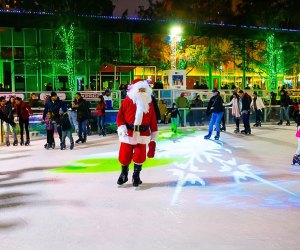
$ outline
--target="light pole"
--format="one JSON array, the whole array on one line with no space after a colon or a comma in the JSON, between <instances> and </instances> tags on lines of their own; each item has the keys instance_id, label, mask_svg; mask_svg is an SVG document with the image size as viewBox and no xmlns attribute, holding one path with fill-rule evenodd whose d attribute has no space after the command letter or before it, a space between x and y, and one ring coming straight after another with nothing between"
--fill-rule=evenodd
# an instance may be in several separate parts
<instances>
[{"instance_id":1,"label":"light pole","mask_svg":"<svg viewBox=\"0 0 300 250\"><path fill-rule=\"evenodd\" d=\"M170 36L171 40L171 68L172 70L176 70L176 56L177 42L179 42L181 41L181 37L182 31L181 27L177 26L171 28L171 32Z\"/></svg>"}]
</instances>

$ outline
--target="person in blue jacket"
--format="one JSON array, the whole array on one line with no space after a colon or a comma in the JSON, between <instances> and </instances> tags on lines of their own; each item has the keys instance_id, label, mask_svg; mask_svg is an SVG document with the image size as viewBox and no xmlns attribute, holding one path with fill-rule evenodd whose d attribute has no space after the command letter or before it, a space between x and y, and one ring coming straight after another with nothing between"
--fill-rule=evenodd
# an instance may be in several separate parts
<instances>
[{"instance_id":1,"label":"person in blue jacket","mask_svg":"<svg viewBox=\"0 0 300 250\"><path fill-rule=\"evenodd\" d=\"M59 110L61 109L63 112L67 112L67 109L65 105L62 100L59 99L56 92L51 92L50 98L46 101L43 113L43 118L42 122L45 122L46 113L51 112L52 118L56 123L57 124L60 118ZM62 136L62 132L61 127L57 126L56 128L59 135L60 143L61 143Z\"/></svg>"}]
</instances>

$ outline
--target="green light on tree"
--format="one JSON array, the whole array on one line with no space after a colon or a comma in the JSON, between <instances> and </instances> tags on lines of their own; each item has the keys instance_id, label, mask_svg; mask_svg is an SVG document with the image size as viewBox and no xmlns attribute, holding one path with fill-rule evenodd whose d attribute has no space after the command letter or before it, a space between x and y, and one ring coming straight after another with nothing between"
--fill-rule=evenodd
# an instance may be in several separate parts
<instances>
[{"instance_id":1,"label":"green light on tree","mask_svg":"<svg viewBox=\"0 0 300 250\"><path fill-rule=\"evenodd\" d=\"M277 78L279 73L284 73L283 55L283 51L281 45L277 46L276 45L276 41L274 35L275 34L269 34L266 40L266 71L269 76L270 84L270 89L275 90L277 89Z\"/></svg>"},{"instance_id":2,"label":"green light on tree","mask_svg":"<svg viewBox=\"0 0 300 250\"><path fill-rule=\"evenodd\" d=\"M75 31L74 24L71 24L66 30L66 26L63 25L59 27L58 31L56 33L62 43L66 58L66 62L60 65L63 69L67 71L68 77L68 81L70 89L72 93L72 100L74 97L75 93L77 89L76 88L74 70L74 66L75 62L74 57L74 40L75 42L74 31Z\"/></svg>"}]
</instances>

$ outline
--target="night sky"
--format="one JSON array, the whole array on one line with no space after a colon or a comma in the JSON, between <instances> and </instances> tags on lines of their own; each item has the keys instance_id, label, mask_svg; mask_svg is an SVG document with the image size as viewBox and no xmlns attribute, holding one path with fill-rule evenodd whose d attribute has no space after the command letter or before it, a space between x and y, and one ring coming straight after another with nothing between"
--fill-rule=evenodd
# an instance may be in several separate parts
<instances>
[{"instance_id":1,"label":"night sky","mask_svg":"<svg viewBox=\"0 0 300 250\"><path fill-rule=\"evenodd\" d=\"M116 7L114 11L114 16L121 16L123 12L127 9L128 9L128 16L131 17L137 16L138 15L134 12L138 10L138 6L142 6L143 5L146 9L148 6L148 0L113 0L113 2Z\"/></svg>"}]
</instances>

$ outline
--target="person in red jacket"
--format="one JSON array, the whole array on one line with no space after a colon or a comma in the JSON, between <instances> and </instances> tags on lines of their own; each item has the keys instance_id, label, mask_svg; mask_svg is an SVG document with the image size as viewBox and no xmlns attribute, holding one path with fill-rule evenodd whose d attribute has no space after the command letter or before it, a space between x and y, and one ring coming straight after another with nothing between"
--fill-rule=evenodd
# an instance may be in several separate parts
<instances>
[{"instance_id":1,"label":"person in red jacket","mask_svg":"<svg viewBox=\"0 0 300 250\"><path fill-rule=\"evenodd\" d=\"M105 115L106 103L103 96L101 94L98 98L98 103L96 108L97 112L97 122L99 134L99 136L101 135L105 136L106 135L105 126Z\"/></svg>"},{"instance_id":2,"label":"person in red jacket","mask_svg":"<svg viewBox=\"0 0 300 250\"><path fill-rule=\"evenodd\" d=\"M30 143L29 128L28 130L29 122L29 115L30 117L33 113L30 107L27 103L23 102L21 98L20 97L16 97L15 104L15 111L17 115L19 121L20 131L20 145L24 145L24 136L23 138L24 130L24 125L25 127L26 137L25 146L28 146Z\"/></svg>"},{"instance_id":3,"label":"person in red jacket","mask_svg":"<svg viewBox=\"0 0 300 250\"><path fill-rule=\"evenodd\" d=\"M119 161L122 166L122 171L118 179L117 184L122 185L128 181L129 164L133 161L134 163L134 170L132 178L132 182L133 186L138 186L143 183L140 179L140 173L142 166L146 159L146 155L150 158L154 157L156 143L155 142L158 136L158 130L156 116L151 97L152 91L147 81L145 80L137 79L132 82L128 89L127 97L125 98L120 107L117 117L117 122L119 139L121 143L119 153ZM148 155L146 152L147 144L149 147Z\"/></svg>"}]
</instances>

